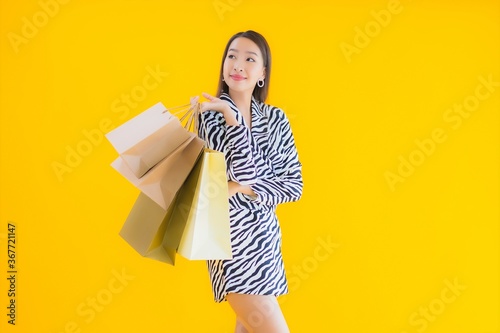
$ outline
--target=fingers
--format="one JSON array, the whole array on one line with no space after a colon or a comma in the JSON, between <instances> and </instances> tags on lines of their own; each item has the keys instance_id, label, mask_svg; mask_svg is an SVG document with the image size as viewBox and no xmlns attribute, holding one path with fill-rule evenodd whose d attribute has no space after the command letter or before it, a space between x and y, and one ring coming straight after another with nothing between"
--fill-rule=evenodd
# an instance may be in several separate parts
<instances>
[{"instance_id":1,"label":"fingers","mask_svg":"<svg viewBox=\"0 0 500 333\"><path fill-rule=\"evenodd\" d=\"M210 95L210 94L203 92L202 95L204 97L210 101L213 101L218 98L215 97Z\"/></svg>"},{"instance_id":2,"label":"fingers","mask_svg":"<svg viewBox=\"0 0 500 333\"><path fill-rule=\"evenodd\" d=\"M191 106L195 106L198 102L199 100L199 96L194 96L196 97L192 97L191 96L190 101Z\"/></svg>"},{"instance_id":3,"label":"fingers","mask_svg":"<svg viewBox=\"0 0 500 333\"><path fill-rule=\"evenodd\" d=\"M202 95L204 97L209 101L207 102L202 102L201 105L201 112L207 111L208 110L214 107L214 101L215 103L218 99L215 97L207 93L203 92Z\"/></svg>"},{"instance_id":4,"label":"fingers","mask_svg":"<svg viewBox=\"0 0 500 333\"><path fill-rule=\"evenodd\" d=\"M236 183L232 181L228 181L228 197L230 198L237 193L237 190Z\"/></svg>"},{"instance_id":5,"label":"fingers","mask_svg":"<svg viewBox=\"0 0 500 333\"><path fill-rule=\"evenodd\" d=\"M204 112L208 110L209 110L210 107L209 106L207 102L204 102L200 104L200 112Z\"/></svg>"},{"instance_id":6,"label":"fingers","mask_svg":"<svg viewBox=\"0 0 500 333\"><path fill-rule=\"evenodd\" d=\"M200 111L203 112L208 111L206 110L211 110L224 113L228 106L227 102L224 101L207 93L203 92L202 96L206 98L208 101L200 103Z\"/></svg>"}]
</instances>

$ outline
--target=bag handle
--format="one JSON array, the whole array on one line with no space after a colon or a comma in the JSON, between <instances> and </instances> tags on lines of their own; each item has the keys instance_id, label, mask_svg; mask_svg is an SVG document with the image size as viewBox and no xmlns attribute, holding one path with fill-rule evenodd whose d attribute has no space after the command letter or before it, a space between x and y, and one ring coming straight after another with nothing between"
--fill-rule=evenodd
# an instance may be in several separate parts
<instances>
[{"instance_id":1,"label":"bag handle","mask_svg":"<svg viewBox=\"0 0 500 333\"><path fill-rule=\"evenodd\" d=\"M186 120L186 124L184 126L185 129L190 132L193 130L198 136L199 125L198 121L198 117L201 113L201 105L199 102L193 105L191 104L187 104L168 108L162 113L170 112L170 110L176 110L180 109L181 110L170 114L174 115L183 114L180 118L181 123ZM205 147L208 147L208 131L207 133L205 122L203 117L201 117L201 122L204 129L205 127L205 138L201 138L205 141Z\"/></svg>"}]
</instances>

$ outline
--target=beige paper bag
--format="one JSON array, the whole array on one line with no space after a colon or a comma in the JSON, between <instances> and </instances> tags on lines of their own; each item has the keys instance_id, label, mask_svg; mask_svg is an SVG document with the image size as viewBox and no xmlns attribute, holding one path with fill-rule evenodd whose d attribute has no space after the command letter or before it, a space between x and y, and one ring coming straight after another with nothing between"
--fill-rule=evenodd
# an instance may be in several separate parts
<instances>
[{"instance_id":1,"label":"beige paper bag","mask_svg":"<svg viewBox=\"0 0 500 333\"><path fill-rule=\"evenodd\" d=\"M171 205L165 210L143 193L139 195L120 232L120 236L142 256L174 265L176 252L190 260L225 259L232 258L230 238L228 192L225 170L225 159L222 153L205 148L199 159L181 188L175 195Z\"/></svg>"},{"instance_id":2,"label":"beige paper bag","mask_svg":"<svg viewBox=\"0 0 500 333\"><path fill-rule=\"evenodd\" d=\"M140 178L136 177L124 161L123 157L119 157L110 165L123 176L161 207L166 210L172 202L176 194L194 166L204 146L204 141L198 138L195 134L183 130L189 135L189 139L170 154L158 163L144 175Z\"/></svg>"},{"instance_id":3,"label":"beige paper bag","mask_svg":"<svg viewBox=\"0 0 500 333\"><path fill-rule=\"evenodd\" d=\"M119 154L123 161L130 169L135 177L140 178L150 169L173 152L183 143L190 138L189 132L183 128L178 118L169 113L162 103L158 103L114 129L105 135L110 142Z\"/></svg>"},{"instance_id":4,"label":"beige paper bag","mask_svg":"<svg viewBox=\"0 0 500 333\"><path fill-rule=\"evenodd\" d=\"M199 160L180 190L174 205L170 223L175 226L185 225L177 252L184 257L191 260L224 259L232 258L229 223L229 211L228 188L226 175L224 154L217 151L205 148Z\"/></svg>"},{"instance_id":5,"label":"beige paper bag","mask_svg":"<svg viewBox=\"0 0 500 333\"><path fill-rule=\"evenodd\" d=\"M164 236L168 226L173 206L168 210L163 209L147 196L142 193L140 193L122 228L119 233L121 237L141 255L153 259L174 265L176 252L182 233L177 232L177 237L174 233L170 233L170 240L164 244Z\"/></svg>"}]
</instances>

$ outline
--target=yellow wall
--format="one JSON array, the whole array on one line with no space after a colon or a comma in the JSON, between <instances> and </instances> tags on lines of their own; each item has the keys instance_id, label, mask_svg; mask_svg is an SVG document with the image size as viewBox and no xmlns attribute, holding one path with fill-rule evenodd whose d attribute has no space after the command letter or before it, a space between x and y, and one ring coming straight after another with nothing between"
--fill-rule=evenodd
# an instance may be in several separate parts
<instances>
[{"instance_id":1,"label":"yellow wall","mask_svg":"<svg viewBox=\"0 0 500 333\"><path fill-rule=\"evenodd\" d=\"M281 206L278 210L283 230L283 250L291 292L280 300L292 332L499 333L499 211L500 3L492 0L458 1L401 0L361 1L204 0L190 1L46 0L2 1L0 7L1 40L0 133L0 267L7 278L8 223L16 224L16 326L7 325L9 280L0 278L0 332L58 333L67 332L232 332L234 317L227 304L214 304L204 261L192 262L179 258L176 268L140 256L117 235L139 191L109 166L117 153L101 135L159 101L168 106L180 105L203 91L214 92L221 54L227 39L235 32L253 28L266 36L272 48L274 68L269 102L283 108L290 118L304 169L304 195L300 202ZM57 175L53 165L66 165Z\"/></svg>"}]
</instances>

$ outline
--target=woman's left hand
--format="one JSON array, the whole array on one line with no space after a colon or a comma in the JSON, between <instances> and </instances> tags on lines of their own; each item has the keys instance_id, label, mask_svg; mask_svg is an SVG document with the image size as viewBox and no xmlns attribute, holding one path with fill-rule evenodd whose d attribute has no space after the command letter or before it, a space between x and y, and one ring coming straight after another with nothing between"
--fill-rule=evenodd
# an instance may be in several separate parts
<instances>
[{"instance_id":1,"label":"woman's left hand","mask_svg":"<svg viewBox=\"0 0 500 333\"><path fill-rule=\"evenodd\" d=\"M236 194L238 192L241 185L239 183L232 181L228 181L228 194L229 198Z\"/></svg>"},{"instance_id":2,"label":"woman's left hand","mask_svg":"<svg viewBox=\"0 0 500 333\"><path fill-rule=\"evenodd\" d=\"M255 192L253 191L249 185L242 185L236 182L232 181L228 181L228 193L229 197L231 197L237 193L239 192L251 196L256 196Z\"/></svg>"}]
</instances>

